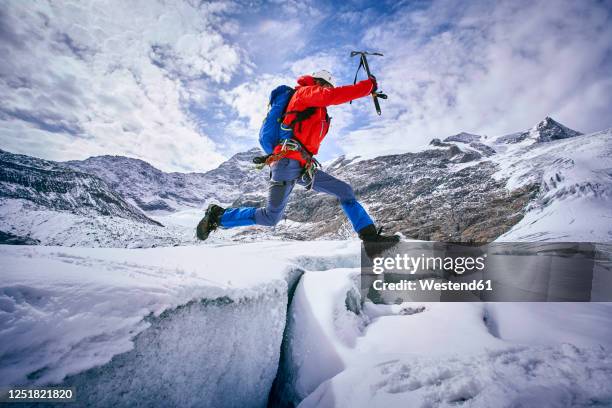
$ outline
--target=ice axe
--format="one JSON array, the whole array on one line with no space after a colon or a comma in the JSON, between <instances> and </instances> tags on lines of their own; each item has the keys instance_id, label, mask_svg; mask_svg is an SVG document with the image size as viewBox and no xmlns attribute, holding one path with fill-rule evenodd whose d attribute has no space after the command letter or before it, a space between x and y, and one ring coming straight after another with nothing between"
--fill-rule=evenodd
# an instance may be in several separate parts
<instances>
[{"instance_id":1,"label":"ice axe","mask_svg":"<svg viewBox=\"0 0 612 408\"><path fill-rule=\"evenodd\" d=\"M367 74L368 78L372 76L367 60L367 55L376 56L383 56L383 54L376 52L356 51L352 51L350 56L353 57L360 54L360 63L358 67L357 71L355 75L354 84L356 83L357 77L359 70L363 67ZM377 114L381 116L381 109L379 103L378 98L387 99L387 95L383 93L377 92L372 92L371 94L375 107Z\"/></svg>"}]
</instances>

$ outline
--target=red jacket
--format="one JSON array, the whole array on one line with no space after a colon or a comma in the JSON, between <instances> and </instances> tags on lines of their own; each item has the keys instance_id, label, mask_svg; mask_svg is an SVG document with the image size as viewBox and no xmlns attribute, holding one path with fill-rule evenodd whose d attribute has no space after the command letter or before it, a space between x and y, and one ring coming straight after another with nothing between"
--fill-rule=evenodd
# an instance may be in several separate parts
<instances>
[{"instance_id":1,"label":"red jacket","mask_svg":"<svg viewBox=\"0 0 612 408\"><path fill-rule=\"evenodd\" d=\"M303 76L298 79L296 90L289 103L286 111L301 111L310 107L317 107L315 113L307 119L296 124L294 128L294 138L300 141L307 150L314 155L318 153L320 145L329 130L330 118L327 114L326 106L337 105L369 95L372 91L373 84L370 79L364 80L352 85L331 88L327 88L317 85L313 77L309 76ZM285 157L297 160L304 166L305 162L300 152L289 151ZM287 114L283 122L286 126L295 118L295 114ZM273 153L280 153L281 147L277 145Z\"/></svg>"}]
</instances>

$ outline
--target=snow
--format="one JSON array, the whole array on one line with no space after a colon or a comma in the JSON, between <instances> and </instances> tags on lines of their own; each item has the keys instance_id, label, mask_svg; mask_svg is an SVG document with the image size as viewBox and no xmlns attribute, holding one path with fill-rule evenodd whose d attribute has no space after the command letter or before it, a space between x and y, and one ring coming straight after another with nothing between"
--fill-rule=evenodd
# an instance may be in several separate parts
<instances>
[{"instance_id":1,"label":"snow","mask_svg":"<svg viewBox=\"0 0 612 408\"><path fill-rule=\"evenodd\" d=\"M300 408L317 407L453 407L459 406L482 407L550 407L608 406L612 398L612 384L609 379L612 368L612 356L602 350L585 350L569 345L550 347L510 347L472 355L443 358L399 355L389 357L383 361L369 359L335 377L322 385L299 405Z\"/></svg>"},{"instance_id":2,"label":"snow","mask_svg":"<svg viewBox=\"0 0 612 408\"><path fill-rule=\"evenodd\" d=\"M561 201L555 201L542 208L533 208L528 211L523 218L506 233L497 238L499 242L522 241L589 242L608 242L612 240L612 208L606 200L598 199L584 199L569 198Z\"/></svg>"},{"instance_id":3,"label":"snow","mask_svg":"<svg viewBox=\"0 0 612 408\"><path fill-rule=\"evenodd\" d=\"M494 347L501 342L490 334L483 322L483 305L467 303L453 305L453 314L448 313L449 308L440 303L426 304L426 312L417 313L409 319L403 314L407 307L417 308L422 304L407 304L400 306L374 305L368 302L363 309L359 306L361 301L359 290L359 269L334 269L325 271L309 271L304 274L296 290L290 310L290 318L288 324L291 339L288 352L291 366L285 368L293 376L290 380L296 392L291 398L298 401L314 391L319 384L369 355L375 354L391 354L399 352L438 354L447 352L447 338L453 338L453 352L473 352L484 346ZM357 305L355 312L347 309L347 303Z\"/></svg>"},{"instance_id":4,"label":"snow","mask_svg":"<svg viewBox=\"0 0 612 408\"><path fill-rule=\"evenodd\" d=\"M469 401L473 406L507 406L536 405L542 397L563 406L564 401L608 403L611 399L612 304L449 303L408 303L378 306L362 299L359 278L359 244L355 241L278 242L270 241L253 244L223 244L141 249L0 246L1 287L0 292L0 376L3 386L12 384L35 385L54 383L77 387L84 403L117 404L117 389L125 396L121 403L152 405L166 397L174 405L238 406L249 400L253 406L264 406L275 376L281 382L275 396L278 400L303 406L449 406ZM287 314L289 290L301 274L290 306Z\"/></svg>"},{"instance_id":5,"label":"snow","mask_svg":"<svg viewBox=\"0 0 612 408\"><path fill-rule=\"evenodd\" d=\"M490 303L486 305L486 313L489 323L489 328L494 335L508 342L531 345L541 345L570 343L581 347L596 348L604 346L610 351L612 347L612 303L532 303L526 302L514 303Z\"/></svg>"},{"instance_id":6,"label":"snow","mask_svg":"<svg viewBox=\"0 0 612 408\"><path fill-rule=\"evenodd\" d=\"M196 241L194 228L190 229L189 233L184 229L171 224L162 226L144 223L119 217L105 216L93 213L88 215L76 214L66 211L58 211L41 208L34 205L26 200L14 199L0 199L0 230L12 233L19 236L26 236L39 241L44 245L78 246L97 247L116 247L133 248L194 243Z\"/></svg>"},{"instance_id":7,"label":"snow","mask_svg":"<svg viewBox=\"0 0 612 408\"><path fill-rule=\"evenodd\" d=\"M497 241L578 241L607 242L612 239L612 207L610 203L612 194L612 129L602 132L523 147L516 147L514 152L495 158L501 170L495 175L499 179L507 179L507 189L512 190L534 182L541 183L540 194L528 209L523 219L509 231L498 238Z\"/></svg>"},{"instance_id":8,"label":"snow","mask_svg":"<svg viewBox=\"0 0 612 408\"><path fill-rule=\"evenodd\" d=\"M195 352L205 350L203 355L210 359L216 343L264 354L254 360L234 351L222 364L210 362L203 368L223 371L234 363L248 371L241 374L263 379L255 388L270 387L276 371L285 319L288 286L299 276L301 265L327 267L333 263L356 267L357 243L343 242L286 243L269 242L260 244L226 245L209 245L140 249L0 246L0 268L2 272L0 291L0 375L2 386L14 384L43 384L60 382L68 375L75 374L107 363L115 356L133 349L135 341L164 331L154 328L175 320L176 334L186 343L181 346ZM215 320L213 312L199 313L200 321L165 317L184 314L185 307L204 300L213 304L226 302L237 310L216 313L223 315L214 326L206 324L206 319ZM183 364L189 357L175 347L169 349L174 359L153 356L147 365L149 373L157 372L161 375L169 369L165 364ZM240 327L249 327L255 332L269 328L266 336L243 335ZM189 338L188 326L201 328L198 338ZM155 384L148 383L147 392L154 392ZM165 342L158 336L154 342L158 345ZM210 344L205 342L205 336L212 336ZM187 363L184 368L188 373L191 366ZM231 325L223 324L235 318ZM135 358L145 352L139 350ZM313 253L319 254L314 260Z\"/></svg>"},{"instance_id":9,"label":"snow","mask_svg":"<svg viewBox=\"0 0 612 408\"><path fill-rule=\"evenodd\" d=\"M564 184L573 183L587 180L589 176L594 177L594 182L609 180L609 174L604 174L609 170L612 159L612 146L610 142L612 135L612 128L608 130L587 135L578 136L571 138L529 145L514 144L502 155L491 158L500 166L500 170L496 175L496 179L508 179L507 188L513 190L519 188L533 181L546 180L557 172L562 171L564 175L568 177Z\"/></svg>"},{"instance_id":10,"label":"snow","mask_svg":"<svg viewBox=\"0 0 612 408\"><path fill-rule=\"evenodd\" d=\"M405 303L398 305L375 305L368 301L362 304L359 292L359 269L335 269L326 271L308 271L302 276L291 305L283 373L287 386L282 392L283 400L303 407L436 406L452 406L469 400L475 406L537 406L545 398L563 405L564 401L590 402L612 402L612 356L612 304L579 303Z\"/></svg>"},{"instance_id":11,"label":"snow","mask_svg":"<svg viewBox=\"0 0 612 408\"><path fill-rule=\"evenodd\" d=\"M36 207L26 200L12 199L0 199L0 231L8 232L21 237L27 237L39 241L41 245L76 247L145 248L176 245L198 245L199 243L195 235L195 227L205 214L205 210L198 208L188 208L170 212L157 212L147 213L148 217L160 223L164 226L153 225L117 217L94 214L86 215L76 214L66 211L56 211ZM208 243L248 242L260 242L264 240L285 240L298 235L304 227L304 223L283 219L276 228L256 226L234 229L219 229L209 238Z\"/></svg>"}]
</instances>

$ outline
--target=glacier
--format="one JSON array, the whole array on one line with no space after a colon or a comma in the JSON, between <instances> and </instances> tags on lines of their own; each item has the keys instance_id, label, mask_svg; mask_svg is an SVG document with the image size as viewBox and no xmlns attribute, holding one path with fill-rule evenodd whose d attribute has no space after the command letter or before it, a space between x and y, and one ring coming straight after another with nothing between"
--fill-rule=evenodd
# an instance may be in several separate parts
<instances>
[{"instance_id":1,"label":"glacier","mask_svg":"<svg viewBox=\"0 0 612 408\"><path fill-rule=\"evenodd\" d=\"M139 249L81 248L26 246L0 246L1 285L0 290L0 386L58 384L75 386L78 391L78 400L92 406L147 406L164 401L173 406L265 406L276 374L285 324L289 290L293 287L305 267L314 268L338 263L355 267L356 243L291 244L273 243L235 245L205 245L186 247ZM333 256L313 258L310 254L320 252L321 245Z\"/></svg>"},{"instance_id":2,"label":"glacier","mask_svg":"<svg viewBox=\"0 0 612 408\"><path fill-rule=\"evenodd\" d=\"M362 299L359 290L359 270L345 268L328 271L306 271L300 280L290 307L287 332L279 374L283 376L283 388L276 393L278 406L321 407L428 407L466 405L480 407L542 406L543 401L552 401L549 406L608 406L612 401L612 324L612 303L433 303L411 302L389 305L378 305Z\"/></svg>"},{"instance_id":3,"label":"glacier","mask_svg":"<svg viewBox=\"0 0 612 408\"><path fill-rule=\"evenodd\" d=\"M0 246L0 386L57 384L77 387L77 400L88 406L170 406L250 407L279 406L407 406L452 406L469 401L473 406L512 406L533 404L544 395L553 401L601 404L612 402L612 304L414 303L375 305L362 297L359 282L359 242L353 241L270 242L222 244L140 249L21 246Z\"/></svg>"}]
</instances>

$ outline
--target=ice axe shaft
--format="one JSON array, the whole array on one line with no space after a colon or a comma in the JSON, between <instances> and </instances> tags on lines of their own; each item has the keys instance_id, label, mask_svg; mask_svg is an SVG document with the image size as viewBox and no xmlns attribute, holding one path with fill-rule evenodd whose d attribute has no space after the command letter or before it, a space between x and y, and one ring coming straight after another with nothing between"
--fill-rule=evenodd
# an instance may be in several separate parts
<instances>
[{"instance_id":1,"label":"ice axe shaft","mask_svg":"<svg viewBox=\"0 0 612 408\"><path fill-rule=\"evenodd\" d=\"M373 100L377 114L381 116L381 110L377 94L373 91L371 95ZM367 60L366 54L362 54L361 57L361 61L367 74L368 78L370 78L371 74Z\"/></svg>"},{"instance_id":2,"label":"ice axe shaft","mask_svg":"<svg viewBox=\"0 0 612 408\"><path fill-rule=\"evenodd\" d=\"M353 57L356 55L360 55L360 66L363 66L366 73L368 77L372 76L367 60L367 55L379 56L383 56L383 53L374 52L356 51L352 51L350 55ZM377 114L381 116L381 110L378 98L387 99L387 95L382 93L372 92L371 94L375 107ZM356 82L356 76L355 79Z\"/></svg>"}]
</instances>

